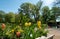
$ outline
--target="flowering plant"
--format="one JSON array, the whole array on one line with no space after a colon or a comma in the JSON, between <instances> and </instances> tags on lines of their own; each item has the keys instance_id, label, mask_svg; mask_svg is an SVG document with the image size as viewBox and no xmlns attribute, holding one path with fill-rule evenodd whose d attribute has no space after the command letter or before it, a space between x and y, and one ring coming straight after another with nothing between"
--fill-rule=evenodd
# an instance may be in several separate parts
<instances>
[{"instance_id":1,"label":"flowering plant","mask_svg":"<svg viewBox=\"0 0 60 39\"><path fill-rule=\"evenodd\" d=\"M45 36L47 36L47 33L48 31L44 29L47 27L42 24L41 25L41 21L37 21L37 23L36 24L32 24L30 21L30 25L29 27L29 22L26 22L25 25L24 30L24 34L22 35L24 35L23 39L34 39L38 37Z\"/></svg>"},{"instance_id":2,"label":"flowering plant","mask_svg":"<svg viewBox=\"0 0 60 39\"><path fill-rule=\"evenodd\" d=\"M7 38L5 39L34 39L38 37L45 36L47 36L47 31L44 29L47 27L42 24L41 25L41 21L36 21L38 22L34 24L31 22L25 22L24 26L22 27L18 25L19 26L13 25L8 25L2 24L1 26L3 27L0 27L1 32L0 33L2 33L0 36L1 38L1 36L6 38L3 39Z\"/></svg>"}]
</instances>

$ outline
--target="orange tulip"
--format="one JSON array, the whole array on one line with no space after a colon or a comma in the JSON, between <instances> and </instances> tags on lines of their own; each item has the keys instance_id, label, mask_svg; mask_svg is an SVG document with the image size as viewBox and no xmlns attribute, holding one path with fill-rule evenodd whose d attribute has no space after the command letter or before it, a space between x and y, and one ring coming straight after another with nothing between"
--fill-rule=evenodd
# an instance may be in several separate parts
<instances>
[{"instance_id":1,"label":"orange tulip","mask_svg":"<svg viewBox=\"0 0 60 39\"><path fill-rule=\"evenodd\" d=\"M2 26L2 30L6 29L5 28L5 24L3 22Z\"/></svg>"},{"instance_id":2,"label":"orange tulip","mask_svg":"<svg viewBox=\"0 0 60 39\"><path fill-rule=\"evenodd\" d=\"M19 37L20 36L20 32L16 32L16 36Z\"/></svg>"}]
</instances>

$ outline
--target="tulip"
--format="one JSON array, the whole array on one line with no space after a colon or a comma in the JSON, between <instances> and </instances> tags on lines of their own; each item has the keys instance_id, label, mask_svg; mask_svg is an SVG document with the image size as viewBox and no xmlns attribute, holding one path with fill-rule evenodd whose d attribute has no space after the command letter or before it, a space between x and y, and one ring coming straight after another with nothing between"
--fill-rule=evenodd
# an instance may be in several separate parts
<instances>
[{"instance_id":1,"label":"tulip","mask_svg":"<svg viewBox=\"0 0 60 39\"><path fill-rule=\"evenodd\" d=\"M29 26L31 26L31 22L29 22Z\"/></svg>"},{"instance_id":2,"label":"tulip","mask_svg":"<svg viewBox=\"0 0 60 39\"><path fill-rule=\"evenodd\" d=\"M18 30L18 32L25 32L22 30Z\"/></svg>"},{"instance_id":3,"label":"tulip","mask_svg":"<svg viewBox=\"0 0 60 39\"><path fill-rule=\"evenodd\" d=\"M16 36L19 37L20 36L20 32L16 32Z\"/></svg>"},{"instance_id":4,"label":"tulip","mask_svg":"<svg viewBox=\"0 0 60 39\"><path fill-rule=\"evenodd\" d=\"M25 26L29 26L29 25L26 21Z\"/></svg>"},{"instance_id":5,"label":"tulip","mask_svg":"<svg viewBox=\"0 0 60 39\"><path fill-rule=\"evenodd\" d=\"M5 28L5 24L3 22L2 26L2 30L6 29Z\"/></svg>"},{"instance_id":6,"label":"tulip","mask_svg":"<svg viewBox=\"0 0 60 39\"><path fill-rule=\"evenodd\" d=\"M11 32L14 32L14 30L11 30Z\"/></svg>"},{"instance_id":7,"label":"tulip","mask_svg":"<svg viewBox=\"0 0 60 39\"><path fill-rule=\"evenodd\" d=\"M37 21L37 24L40 29L41 27L41 21Z\"/></svg>"}]
</instances>

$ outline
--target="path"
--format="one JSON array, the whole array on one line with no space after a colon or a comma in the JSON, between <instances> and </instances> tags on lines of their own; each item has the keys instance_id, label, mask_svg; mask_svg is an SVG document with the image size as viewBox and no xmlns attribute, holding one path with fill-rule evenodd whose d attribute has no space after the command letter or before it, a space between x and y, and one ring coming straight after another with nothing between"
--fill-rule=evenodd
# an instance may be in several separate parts
<instances>
[{"instance_id":1,"label":"path","mask_svg":"<svg viewBox=\"0 0 60 39\"><path fill-rule=\"evenodd\" d=\"M51 35L52 34L56 35L54 37L54 39L60 39L60 29L52 28L47 29L49 30L49 33L47 33Z\"/></svg>"}]
</instances>

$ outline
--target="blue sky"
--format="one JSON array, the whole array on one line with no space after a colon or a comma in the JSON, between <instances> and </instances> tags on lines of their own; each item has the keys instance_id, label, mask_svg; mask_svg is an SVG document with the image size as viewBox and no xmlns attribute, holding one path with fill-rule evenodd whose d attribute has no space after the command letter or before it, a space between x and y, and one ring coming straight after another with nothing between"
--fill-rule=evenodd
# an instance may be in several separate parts
<instances>
[{"instance_id":1,"label":"blue sky","mask_svg":"<svg viewBox=\"0 0 60 39\"><path fill-rule=\"evenodd\" d=\"M25 2L29 2L35 4L40 0L0 0L0 10L2 10L6 12L18 12L18 9L21 4ZM43 6L45 6L45 5L51 7L53 5L51 5L54 0L42 0L44 1L44 5Z\"/></svg>"}]
</instances>

